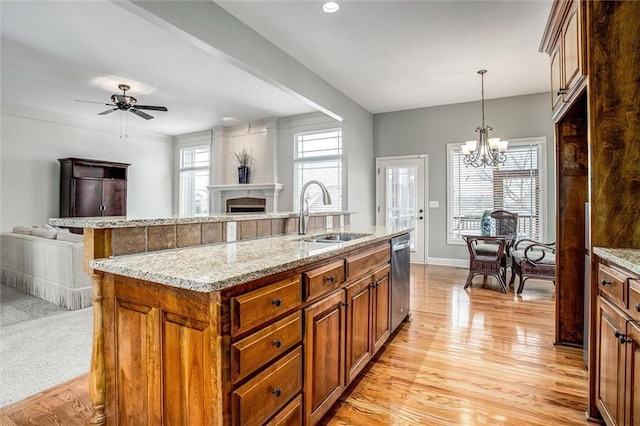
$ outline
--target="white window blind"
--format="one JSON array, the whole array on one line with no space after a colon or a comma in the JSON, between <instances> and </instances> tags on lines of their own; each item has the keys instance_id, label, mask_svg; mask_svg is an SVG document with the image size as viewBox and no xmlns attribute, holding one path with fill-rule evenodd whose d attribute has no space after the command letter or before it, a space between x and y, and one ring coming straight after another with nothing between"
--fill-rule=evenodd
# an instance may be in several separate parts
<instances>
[{"instance_id":1,"label":"white window blind","mask_svg":"<svg viewBox=\"0 0 640 426\"><path fill-rule=\"evenodd\" d=\"M207 216L209 213L209 196L207 188L209 181L210 150L209 146L198 146L180 149L180 178L179 201L179 214L181 217L202 216Z\"/></svg>"},{"instance_id":2,"label":"white window blind","mask_svg":"<svg viewBox=\"0 0 640 426\"><path fill-rule=\"evenodd\" d=\"M506 162L496 167L473 167L464 165L461 144L448 144L448 172L449 176L448 189L449 198L448 209L448 243L462 242L461 235L468 234L480 234L480 221L484 210L506 210L518 214L517 238L529 238L541 241L542 196L543 197L542 173L544 165L542 140L529 140L520 142L514 141L509 144Z\"/></svg>"},{"instance_id":3,"label":"white window blind","mask_svg":"<svg viewBox=\"0 0 640 426\"><path fill-rule=\"evenodd\" d=\"M305 195L310 211L334 211L342 209L342 133L341 129L333 129L311 132L299 133L295 135L294 172L294 209L299 205L300 192L305 183L311 180L317 180L323 183L330 193L332 204L323 205L321 189L316 185L309 186Z\"/></svg>"}]
</instances>

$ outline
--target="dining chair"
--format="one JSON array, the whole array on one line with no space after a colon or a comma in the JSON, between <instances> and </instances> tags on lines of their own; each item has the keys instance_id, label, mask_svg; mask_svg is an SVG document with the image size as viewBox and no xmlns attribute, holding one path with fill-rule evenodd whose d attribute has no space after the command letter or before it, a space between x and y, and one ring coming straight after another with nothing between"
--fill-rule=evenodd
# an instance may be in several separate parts
<instances>
[{"instance_id":1,"label":"dining chair","mask_svg":"<svg viewBox=\"0 0 640 426\"><path fill-rule=\"evenodd\" d=\"M464 236L469 253L470 259L469 272L464 289L468 288L472 283L472 279L477 275L483 275L486 283L486 276L495 276L503 293L507 293L506 277L505 260L506 253L505 248L507 241L504 237ZM492 247L494 249L483 252L478 252L477 247L485 248Z\"/></svg>"},{"instance_id":2,"label":"dining chair","mask_svg":"<svg viewBox=\"0 0 640 426\"><path fill-rule=\"evenodd\" d=\"M531 278L535 279L552 281L555 287L555 242L551 243L544 243L529 239L522 239L515 244L511 253L512 261L512 274L509 285L513 285L515 276L519 275L519 284L515 294L521 294L526 280Z\"/></svg>"},{"instance_id":3,"label":"dining chair","mask_svg":"<svg viewBox=\"0 0 640 426\"><path fill-rule=\"evenodd\" d=\"M503 210L494 210L489 214L495 223L495 232L491 232L493 236L499 236L510 237L504 249L506 254L503 259L504 262L503 267L506 275L507 269L512 268L512 278L513 276L512 260L510 253L516 241L518 225L518 214ZM495 245L488 245L484 246L480 245L476 249L477 252L484 255L488 255L495 253L496 247Z\"/></svg>"}]
</instances>

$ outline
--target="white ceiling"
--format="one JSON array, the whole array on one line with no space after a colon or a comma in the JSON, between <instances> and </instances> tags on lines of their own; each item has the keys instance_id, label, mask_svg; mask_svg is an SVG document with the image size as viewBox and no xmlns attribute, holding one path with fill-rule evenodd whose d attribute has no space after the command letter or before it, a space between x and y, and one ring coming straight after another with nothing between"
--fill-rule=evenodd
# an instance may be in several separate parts
<instances>
[{"instance_id":1,"label":"white ceiling","mask_svg":"<svg viewBox=\"0 0 640 426\"><path fill-rule=\"evenodd\" d=\"M223 1L218 4L372 113L480 100L480 79L476 71L485 67L485 98L495 98L549 91L548 56L537 52L552 0L520 1L340 1L341 9L332 15L322 13L319 0L283 1ZM77 99L108 102L120 83L127 83L140 104L167 106L168 112L147 111L156 118L148 121L127 113L129 127L174 136L217 126L251 122L263 118L295 115L313 111L311 107L293 96L178 38L109 1L73 2L44 1L24 2L1 1L1 93L3 102L58 112L93 120L109 120L120 124L120 112L97 117L107 106L73 101ZM234 119L223 122L225 115Z\"/></svg>"}]
</instances>

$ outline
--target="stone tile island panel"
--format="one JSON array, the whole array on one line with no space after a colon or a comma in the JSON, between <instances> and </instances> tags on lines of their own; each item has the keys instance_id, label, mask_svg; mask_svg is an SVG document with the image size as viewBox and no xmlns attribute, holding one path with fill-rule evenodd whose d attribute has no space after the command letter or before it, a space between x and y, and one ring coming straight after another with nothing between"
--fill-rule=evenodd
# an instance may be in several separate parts
<instances>
[{"instance_id":1,"label":"stone tile island panel","mask_svg":"<svg viewBox=\"0 0 640 426\"><path fill-rule=\"evenodd\" d=\"M234 214L200 217L144 219L132 219L125 217L65 218L49 218L50 225L77 228L104 229L112 229L112 255L117 256L189 247L227 242L227 222L236 222L236 240L249 240L281 235L297 234L299 225L298 213L288 212L286 213L254 214ZM307 226L307 232L336 228L350 223L350 212L319 212L310 214Z\"/></svg>"}]
</instances>

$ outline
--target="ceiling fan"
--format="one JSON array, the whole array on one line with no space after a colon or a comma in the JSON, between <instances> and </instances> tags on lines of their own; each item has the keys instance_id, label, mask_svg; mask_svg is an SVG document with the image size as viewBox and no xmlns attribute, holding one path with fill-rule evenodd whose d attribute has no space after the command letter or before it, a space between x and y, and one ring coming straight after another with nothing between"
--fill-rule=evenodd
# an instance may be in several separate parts
<instances>
[{"instance_id":1,"label":"ceiling fan","mask_svg":"<svg viewBox=\"0 0 640 426\"><path fill-rule=\"evenodd\" d=\"M113 94L111 97L112 104L106 103L104 105L115 107L97 114L100 115L105 115L118 110L131 112L136 115L150 121L154 117L140 110L168 111L166 107L162 106L138 105L136 97L126 95L126 91L130 90L130 86L125 84L121 84L117 87L123 91L122 95L118 94ZM102 102L79 100L75 100L80 102L104 104Z\"/></svg>"}]
</instances>

